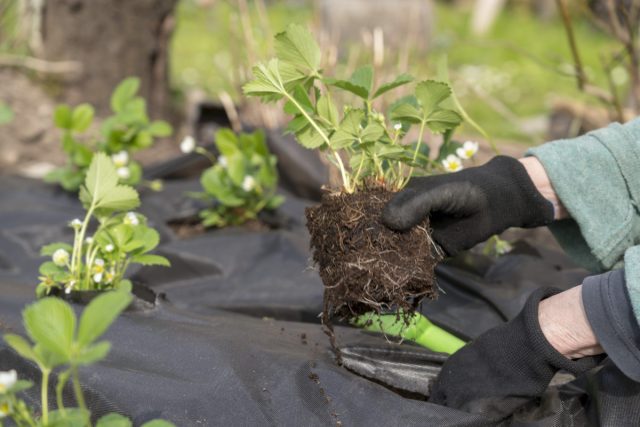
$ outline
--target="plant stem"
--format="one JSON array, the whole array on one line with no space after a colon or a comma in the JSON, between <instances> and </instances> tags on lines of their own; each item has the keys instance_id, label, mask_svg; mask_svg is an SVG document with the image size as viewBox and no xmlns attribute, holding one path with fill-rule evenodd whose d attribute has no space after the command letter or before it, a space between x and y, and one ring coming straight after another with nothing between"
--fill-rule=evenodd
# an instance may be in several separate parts
<instances>
[{"instance_id":1,"label":"plant stem","mask_svg":"<svg viewBox=\"0 0 640 427\"><path fill-rule=\"evenodd\" d=\"M403 188L409 181L413 172L415 163L419 152L420 146L422 144L426 122L423 120L420 127L419 134L417 141L416 146L412 160L412 164L407 175L400 188Z\"/></svg>"},{"instance_id":2,"label":"plant stem","mask_svg":"<svg viewBox=\"0 0 640 427\"><path fill-rule=\"evenodd\" d=\"M202 147L197 146L194 150L196 152L206 157L214 166L217 162L217 158L214 156L212 154Z\"/></svg>"},{"instance_id":3,"label":"plant stem","mask_svg":"<svg viewBox=\"0 0 640 427\"><path fill-rule=\"evenodd\" d=\"M77 402L81 409L86 411L87 409L83 393L80 385L78 372L78 368L75 365L71 367L72 373L72 379L73 387Z\"/></svg>"},{"instance_id":4,"label":"plant stem","mask_svg":"<svg viewBox=\"0 0 640 427\"><path fill-rule=\"evenodd\" d=\"M91 216L95 208L95 201L93 201L86 215L78 236L78 240L74 243L74 253L72 261L72 273L78 282L77 285L80 290L82 286L80 274L81 267L82 246ZM79 269L76 273L75 269Z\"/></svg>"},{"instance_id":5,"label":"plant stem","mask_svg":"<svg viewBox=\"0 0 640 427\"><path fill-rule=\"evenodd\" d=\"M44 425L48 424L49 415L48 400L48 393L50 369L42 369L41 399L42 413L42 418Z\"/></svg>"},{"instance_id":6,"label":"plant stem","mask_svg":"<svg viewBox=\"0 0 640 427\"><path fill-rule=\"evenodd\" d=\"M353 192L348 175L343 162L341 158L337 152L331 148L330 141L328 137L324 132L297 101L290 95L285 91L283 86L282 91L288 100L292 102L305 118L311 125L321 136L327 145L332 154L335 158L338 164L340 171L343 183L345 190L349 193Z\"/></svg>"}]
</instances>

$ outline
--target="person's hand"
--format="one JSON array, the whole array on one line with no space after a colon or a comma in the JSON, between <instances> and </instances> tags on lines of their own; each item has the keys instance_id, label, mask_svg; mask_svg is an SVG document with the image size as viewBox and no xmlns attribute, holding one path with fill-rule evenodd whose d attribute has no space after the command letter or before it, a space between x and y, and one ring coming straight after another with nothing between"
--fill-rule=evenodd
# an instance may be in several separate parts
<instances>
[{"instance_id":1,"label":"person's hand","mask_svg":"<svg viewBox=\"0 0 640 427\"><path fill-rule=\"evenodd\" d=\"M554 219L554 205L541 192L528 173L529 167L516 159L504 156L497 156L485 165L471 168L455 173L424 177L413 178L405 189L396 194L384 208L381 218L383 223L393 230L402 231L407 230L423 221L429 215L433 239L451 256L484 241L493 235L498 234L510 227L535 227L550 224Z\"/></svg>"},{"instance_id":2,"label":"person's hand","mask_svg":"<svg viewBox=\"0 0 640 427\"><path fill-rule=\"evenodd\" d=\"M526 402L543 394L555 373L561 368L577 375L597 366L598 357L587 357L573 360L569 358L602 353L589 324L582 305L580 286L562 293L550 288L538 290L531 295L520 313L509 322L488 331L451 356L444 365L431 390L430 402L482 415L494 421L506 418Z\"/></svg>"}]
</instances>

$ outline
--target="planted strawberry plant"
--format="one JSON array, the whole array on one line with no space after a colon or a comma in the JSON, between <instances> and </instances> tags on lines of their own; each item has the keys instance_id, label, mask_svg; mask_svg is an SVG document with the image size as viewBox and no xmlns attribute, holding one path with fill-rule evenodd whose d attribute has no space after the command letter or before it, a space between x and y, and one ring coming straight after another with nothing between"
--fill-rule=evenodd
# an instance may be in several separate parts
<instances>
[{"instance_id":1,"label":"planted strawberry plant","mask_svg":"<svg viewBox=\"0 0 640 427\"><path fill-rule=\"evenodd\" d=\"M137 191L129 186L120 184L116 167L105 153L98 153L92 157L79 197L86 211L84 219L73 219L68 225L74 229L74 239L73 244L58 242L42 247L41 254L52 258L40 266L40 281L36 290L37 297L42 297L55 292L69 293L73 291L98 291L118 289L131 290L131 282L124 278L127 269L132 263L169 266L168 260L161 256L148 253L159 244L159 234L147 225L145 217L133 211L140 203Z\"/></svg>"},{"instance_id":2,"label":"planted strawberry plant","mask_svg":"<svg viewBox=\"0 0 640 427\"><path fill-rule=\"evenodd\" d=\"M276 193L278 177L276 166L276 157L269 152L263 132L236 134L229 129L222 129L215 134L215 143L218 153L217 157L202 147L196 145L193 139L185 139L181 145L183 152L198 152L211 160L212 166L204 171L200 181L205 192L191 194L192 196L205 201L212 206L201 211L199 215L204 227L223 227L233 225L241 225L258 218L258 214L264 210L275 210L285 199Z\"/></svg>"},{"instance_id":3,"label":"planted strawberry plant","mask_svg":"<svg viewBox=\"0 0 640 427\"><path fill-rule=\"evenodd\" d=\"M111 97L111 107L113 114L102 123L99 138L95 139L84 135L93 122L94 110L90 104L82 104L73 108L67 105L59 105L54 112L54 123L62 132L62 147L68 158L66 166L54 170L45 176L45 181L60 184L66 191L76 192L83 183L94 154L98 152L103 152L110 156L117 168L117 176L120 183L136 185L142 180L142 169L139 163L132 159L132 153L152 147L155 138L170 136L173 128L165 121L149 121L145 100L137 95L140 83L139 79L131 77L121 82L114 91Z\"/></svg>"},{"instance_id":4,"label":"planted strawberry plant","mask_svg":"<svg viewBox=\"0 0 640 427\"><path fill-rule=\"evenodd\" d=\"M4 339L10 347L22 357L34 363L41 372L40 409L39 414L19 395L33 386L31 382L18 379L17 371L0 372L0 427L3 425L3 418L9 418L17 427L80 427L91 426L91 413L87 407L80 383L79 368L90 366L104 359L109 353L111 345L108 341L98 341L101 337L131 301L131 295L127 292L120 291L107 293L96 298L86 307L79 320L70 304L55 298L45 298L26 307L22 313L23 323L30 341L19 335L7 334ZM127 418L115 412L99 418L95 427L132 427L132 422ZM70 381L78 407L66 407L63 397L63 392ZM57 376L55 403L57 408L50 411L54 399L49 396L49 387L52 373L56 370ZM162 420L154 420L142 425L146 427L172 427L172 423Z\"/></svg>"},{"instance_id":5,"label":"planted strawberry plant","mask_svg":"<svg viewBox=\"0 0 640 427\"><path fill-rule=\"evenodd\" d=\"M326 192L319 206L307 209L307 225L310 232L313 256L325 285L324 308L325 325L333 317L350 318L372 310L377 312L400 308L408 317L424 297L434 298L436 294L433 270L440 257L438 249L430 237L428 220L406 233L393 232L382 225L378 216L394 192L406 186L411 176L450 169L444 161L461 146L452 141L453 130L463 121L459 113L449 106L452 92L447 83L431 80L415 83L412 95L397 99L387 111L379 111L375 108L378 98L389 95L396 88L412 83L414 79L404 73L391 82L377 84L372 66L365 66L357 70L347 79L338 79L325 75L320 67L321 57L320 49L309 31L299 25L293 25L276 36L276 57L253 68L254 79L244 86L245 95L260 97L264 102L283 101L285 111L293 116L286 130L295 135L299 143L308 148L321 150L340 173L341 185ZM439 155L431 159L425 141L426 133L442 134L443 143ZM337 105L337 99L343 99L345 94L356 102ZM413 126L418 133L409 133Z\"/></svg>"}]
</instances>

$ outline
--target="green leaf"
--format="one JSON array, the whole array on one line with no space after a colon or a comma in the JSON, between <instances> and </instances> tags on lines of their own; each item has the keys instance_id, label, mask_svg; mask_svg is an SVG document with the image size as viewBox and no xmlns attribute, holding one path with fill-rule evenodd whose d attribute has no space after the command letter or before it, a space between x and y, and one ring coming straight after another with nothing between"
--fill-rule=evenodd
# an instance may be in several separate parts
<instances>
[{"instance_id":1,"label":"green leaf","mask_svg":"<svg viewBox=\"0 0 640 427\"><path fill-rule=\"evenodd\" d=\"M77 144L73 153L72 158L73 163L80 168L85 168L89 166L93 158L94 154L92 150L85 146L80 144Z\"/></svg>"},{"instance_id":2,"label":"green leaf","mask_svg":"<svg viewBox=\"0 0 640 427\"><path fill-rule=\"evenodd\" d=\"M168 123L164 121L155 121L150 124L148 131L152 136L157 137L167 137L171 135L173 131L172 126Z\"/></svg>"},{"instance_id":3,"label":"green leaf","mask_svg":"<svg viewBox=\"0 0 640 427\"><path fill-rule=\"evenodd\" d=\"M18 380L14 385L9 388L10 393L15 394L21 392L30 388L34 385L31 381L22 380Z\"/></svg>"},{"instance_id":4,"label":"green leaf","mask_svg":"<svg viewBox=\"0 0 640 427\"><path fill-rule=\"evenodd\" d=\"M241 186L243 181L246 174L245 164L245 160L241 152L238 152L237 154L227 157L227 166L226 171L229 178L230 178L234 185ZM219 165L216 165L215 168L223 168Z\"/></svg>"},{"instance_id":5,"label":"green leaf","mask_svg":"<svg viewBox=\"0 0 640 427\"><path fill-rule=\"evenodd\" d=\"M72 123L72 129L76 132L84 132L91 124L93 120L94 116L94 110L92 106L86 103L78 106L74 109L72 115L71 119Z\"/></svg>"},{"instance_id":6,"label":"green leaf","mask_svg":"<svg viewBox=\"0 0 640 427\"><path fill-rule=\"evenodd\" d=\"M275 36L275 48L278 58L293 65L298 70L308 73L316 73L320 64L321 54L320 49L313 36L307 28L297 24L290 24L285 31L280 33Z\"/></svg>"},{"instance_id":7,"label":"green leaf","mask_svg":"<svg viewBox=\"0 0 640 427\"><path fill-rule=\"evenodd\" d=\"M143 242L142 251L140 252L147 252L156 248L159 243L160 239L159 233L155 230L146 226L140 225L135 227L134 234L134 240L138 240Z\"/></svg>"},{"instance_id":8,"label":"green leaf","mask_svg":"<svg viewBox=\"0 0 640 427\"><path fill-rule=\"evenodd\" d=\"M383 136L385 132L385 128L381 124L377 122L373 122L368 124L366 128L361 132L360 138L365 142L370 142L379 140Z\"/></svg>"},{"instance_id":9,"label":"green leaf","mask_svg":"<svg viewBox=\"0 0 640 427\"><path fill-rule=\"evenodd\" d=\"M413 81L415 79L411 75L407 74L402 74L392 81L384 84L379 87L375 92L371 98L374 99L389 91L401 86L405 85Z\"/></svg>"},{"instance_id":10,"label":"green leaf","mask_svg":"<svg viewBox=\"0 0 640 427\"><path fill-rule=\"evenodd\" d=\"M439 105L442 102L450 96L452 92L448 84L432 80L429 80L418 83L415 90L416 96L425 113L425 116L430 115Z\"/></svg>"},{"instance_id":11,"label":"green leaf","mask_svg":"<svg viewBox=\"0 0 640 427\"><path fill-rule=\"evenodd\" d=\"M355 136L341 129L339 129L333 133L330 139L331 147L335 150L344 148L350 146L355 142L356 138Z\"/></svg>"},{"instance_id":12,"label":"green leaf","mask_svg":"<svg viewBox=\"0 0 640 427\"><path fill-rule=\"evenodd\" d=\"M239 153L238 139L234 132L229 129L225 128L217 131L215 135L215 144L220 154L228 158L233 156Z\"/></svg>"},{"instance_id":13,"label":"green leaf","mask_svg":"<svg viewBox=\"0 0 640 427\"><path fill-rule=\"evenodd\" d=\"M117 86L112 95L110 104L113 111L117 113L124 111L128 103L135 97L140 85L140 80L135 77L129 77L124 80Z\"/></svg>"},{"instance_id":14,"label":"green leaf","mask_svg":"<svg viewBox=\"0 0 640 427\"><path fill-rule=\"evenodd\" d=\"M125 280L121 280L115 287L115 289L121 292L130 293L132 292L133 286L132 282L130 280L126 279Z\"/></svg>"},{"instance_id":15,"label":"green leaf","mask_svg":"<svg viewBox=\"0 0 640 427\"><path fill-rule=\"evenodd\" d=\"M280 73L281 63L276 59L272 59L266 64L260 63L252 69L254 78L242 87L246 96L252 96L267 97L267 100L279 100L286 92L284 85L284 80Z\"/></svg>"},{"instance_id":16,"label":"green leaf","mask_svg":"<svg viewBox=\"0 0 640 427\"><path fill-rule=\"evenodd\" d=\"M456 112L452 110L436 110L427 118L426 123L430 130L435 133L441 133L454 128L459 125L462 121L461 116Z\"/></svg>"},{"instance_id":17,"label":"green leaf","mask_svg":"<svg viewBox=\"0 0 640 427\"><path fill-rule=\"evenodd\" d=\"M325 142L324 138L314 128L310 126L301 132L295 135L297 139L305 148L312 149L319 148L323 146Z\"/></svg>"},{"instance_id":18,"label":"green leaf","mask_svg":"<svg viewBox=\"0 0 640 427\"><path fill-rule=\"evenodd\" d=\"M102 360L106 357L109 352L111 348L111 344L107 341L103 341L94 345L87 346L81 350L80 354L76 358L75 362L81 365L90 365Z\"/></svg>"},{"instance_id":19,"label":"green leaf","mask_svg":"<svg viewBox=\"0 0 640 427\"><path fill-rule=\"evenodd\" d=\"M71 349L76 323L76 316L68 303L56 298L45 298L27 306L23 311L23 319L26 330L32 340L36 343L42 345L45 350L49 351L62 358L68 359L70 355Z\"/></svg>"},{"instance_id":20,"label":"green leaf","mask_svg":"<svg viewBox=\"0 0 640 427\"><path fill-rule=\"evenodd\" d=\"M145 423L140 427L176 427L174 424L168 421L159 419L158 419L147 422Z\"/></svg>"},{"instance_id":21,"label":"green leaf","mask_svg":"<svg viewBox=\"0 0 640 427\"><path fill-rule=\"evenodd\" d=\"M327 122L337 128L339 123L339 118L337 109L335 105L328 96L321 96L317 103L317 109L318 115L327 121Z\"/></svg>"},{"instance_id":22,"label":"green leaf","mask_svg":"<svg viewBox=\"0 0 640 427\"><path fill-rule=\"evenodd\" d=\"M129 419L119 414L115 413L110 413L100 418L97 423L95 427L131 427L132 423Z\"/></svg>"},{"instance_id":23,"label":"green leaf","mask_svg":"<svg viewBox=\"0 0 640 427\"><path fill-rule=\"evenodd\" d=\"M126 307L128 306L132 299L132 295L122 292L115 291L111 292L107 292L93 299L86 307L81 316L79 327L77 340L81 345L86 346L92 343L103 334Z\"/></svg>"},{"instance_id":24,"label":"green leaf","mask_svg":"<svg viewBox=\"0 0 640 427\"><path fill-rule=\"evenodd\" d=\"M201 176L201 184L206 192L224 205L234 207L243 205L245 201L233 194L232 190L229 186L224 184L221 178L220 169L215 167L211 167L204 172Z\"/></svg>"},{"instance_id":25,"label":"green leaf","mask_svg":"<svg viewBox=\"0 0 640 427\"><path fill-rule=\"evenodd\" d=\"M356 136L361 134L362 128L362 120L364 119L365 113L363 110L357 109L351 109L345 116L342 121L340 125L340 129L350 134Z\"/></svg>"},{"instance_id":26,"label":"green leaf","mask_svg":"<svg viewBox=\"0 0 640 427\"><path fill-rule=\"evenodd\" d=\"M90 412L86 410L78 408L67 408L64 410L55 410L49 412L49 423L46 427L87 427L90 417Z\"/></svg>"},{"instance_id":27,"label":"green leaf","mask_svg":"<svg viewBox=\"0 0 640 427\"><path fill-rule=\"evenodd\" d=\"M344 80L338 80L330 78L325 78L324 80L326 84L337 87L346 91L350 92L363 99L368 100L368 92L366 88L355 84L350 81Z\"/></svg>"},{"instance_id":28,"label":"green leaf","mask_svg":"<svg viewBox=\"0 0 640 427\"><path fill-rule=\"evenodd\" d=\"M153 145L153 137L151 133L143 130L137 133L135 137L132 145L137 149L142 149L147 148Z\"/></svg>"},{"instance_id":29,"label":"green leaf","mask_svg":"<svg viewBox=\"0 0 640 427\"><path fill-rule=\"evenodd\" d=\"M286 128L286 132L292 134L296 134L301 132L310 125L305 117L301 115L297 115L289 122Z\"/></svg>"},{"instance_id":30,"label":"green leaf","mask_svg":"<svg viewBox=\"0 0 640 427\"><path fill-rule=\"evenodd\" d=\"M159 266L170 267L171 265L168 259L162 256L151 254L143 254L141 255L137 255L131 258L131 262L137 263L148 266L156 265Z\"/></svg>"},{"instance_id":31,"label":"green leaf","mask_svg":"<svg viewBox=\"0 0 640 427\"><path fill-rule=\"evenodd\" d=\"M408 103L403 103L396 106L393 110L391 116L392 120L413 123L421 123L423 119L422 113L419 109L412 105Z\"/></svg>"},{"instance_id":32,"label":"green leaf","mask_svg":"<svg viewBox=\"0 0 640 427\"><path fill-rule=\"evenodd\" d=\"M31 345L22 337L18 335L12 334L5 334L4 337L5 342L21 356L29 360L36 362L38 361L37 355L35 353Z\"/></svg>"},{"instance_id":33,"label":"green leaf","mask_svg":"<svg viewBox=\"0 0 640 427\"><path fill-rule=\"evenodd\" d=\"M52 352L47 349L41 344L36 344L33 348L35 354L40 364L45 367L51 369L64 364L69 361L68 357L59 355L59 354Z\"/></svg>"},{"instance_id":34,"label":"green leaf","mask_svg":"<svg viewBox=\"0 0 640 427\"><path fill-rule=\"evenodd\" d=\"M72 119L71 108L67 105L58 105L54 111L54 122L57 127L61 129L70 130L72 129L73 123Z\"/></svg>"},{"instance_id":35,"label":"green leaf","mask_svg":"<svg viewBox=\"0 0 640 427\"><path fill-rule=\"evenodd\" d=\"M285 199L285 197L277 194L270 198L269 198L267 203L265 207L268 210L274 210L284 203Z\"/></svg>"},{"instance_id":36,"label":"green leaf","mask_svg":"<svg viewBox=\"0 0 640 427\"><path fill-rule=\"evenodd\" d=\"M49 276L50 277L57 274L65 271L63 267L58 266L54 263L52 261L48 261L44 263L39 267L39 273L45 276Z\"/></svg>"},{"instance_id":37,"label":"green leaf","mask_svg":"<svg viewBox=\"0 0 640 427\"><path fill-rule=\"evenodd\" d=\"M140 204L138 194L134 189L128 186L118 184L118 178L116 169L111 160L106 154L102 153L95 154L86 176L84 191L81 195L81 200L86 204L87 201L92 201L96 209L122 210L121 211L134 209Z\"/></svg>"},{"instance_id":38,"label":"green leaf","mask_svg":"<svg viewBox=\"0 0 640 427\"><path fill-rule=\"evenodd\" d=\"M70 245L65 243L56 242L58 243L53 243L45 246L41 248L40 255L43 256L52 256L54 252L58 250L59 249L63 249L70 253L71 254L74 248Z\"/></svg>"},{"instance_id":39,"label":"green leaf","mask_svg":"<svg viewBox=\"0 0 640 427\"><path fill-rule=\"evenodd\" d=\"M364 88L366 92L366 97L368 97L372 90L373 82L373 69L371 65L366 65L357 69L356 69L350 78L350 82L354 85L358 87Z\"/></svg>"}]
</instances>

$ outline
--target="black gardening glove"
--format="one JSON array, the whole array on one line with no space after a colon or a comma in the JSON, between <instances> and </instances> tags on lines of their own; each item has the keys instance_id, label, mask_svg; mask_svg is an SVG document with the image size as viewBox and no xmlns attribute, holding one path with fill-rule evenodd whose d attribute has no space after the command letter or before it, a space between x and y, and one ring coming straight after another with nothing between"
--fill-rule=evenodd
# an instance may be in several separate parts
<instances>
[{"instance_id":1,"label":"black gardening glove","mask_svg":"<svg viewBox=\"0 0 640 427\"><path fill-rule=\"evenodd\" d=\"M431 390L430 402L482 415L494 421L504 419L526 402L543 394L557 370L563 369L577 375L596 366L601 357L587 357L573 361L568 359L553 348L543 334L538 321L538 305L541 300L561 291L552 288L538 289L530 296L523 309L516 317L507 323L486 332L451 356L444 365Z\"/></svg>"},{"instance_id":2,"label":"black gardening glove","mask_svg":"<svg viewBox=\"0 0 640 427\"><path fill-rule=\"evenodd\" d=\"M451 256L484 241L493 235L498 234L510 227L521 227L530 228L549 224L553 221L554 213L553 205L538 192L523 165L516 159L504 156L497 156L485 165L471 168L455 173L424 177L413 178L406 188L393 197L382 212L382 220L389 228L400 231L406 230L420 223L426 216L430 217L434 240Z\"/></svg>"}]
</instances>

